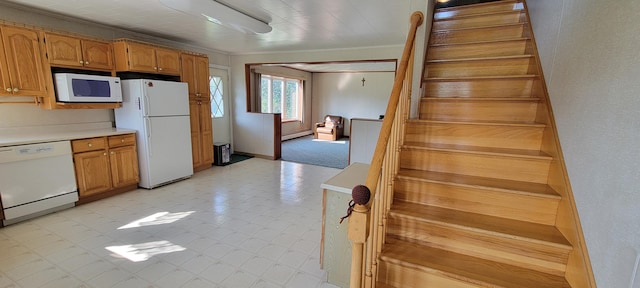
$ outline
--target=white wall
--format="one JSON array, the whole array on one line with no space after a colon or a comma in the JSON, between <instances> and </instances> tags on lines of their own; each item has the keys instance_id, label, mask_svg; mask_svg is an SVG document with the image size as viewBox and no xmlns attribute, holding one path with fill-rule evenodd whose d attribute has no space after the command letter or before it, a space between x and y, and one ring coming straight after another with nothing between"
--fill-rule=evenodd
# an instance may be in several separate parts
<instances>
[{"instance_id":1,"label":"white wall","mask_svg":"<svg viewBox=\"0 0 640 288\"><path fill-rule=\"evenodd\" d=\"M528 2L533 27L551 99L560 139L597 283L601 287L629 287L637 255L640 251L640 85L639 77L640 73L640 1L627 0L615 2L595 0L537 0Z\"/></svg>"},{"instance_id":2,"label":"white wall","mask_svg":"<svg viewBox=\"0 0 640 288\"><path fill-rule=\"evenodd\" d=\"M127 38L136 39L201 53L208 54L210 63L225 66L229 66L229 56L215 51L208 51L195 47L150 36L78 20L34 12L8 6L0 3L0 22L25 24L56 31L64 31L102 38L108 40L118 38ZM43 110L34 105L20 104L0 104L0 128L52 125L60 125L90 123L109 121L114 122L113 109L65 110ZM24 98L30 101L31 98Z\"/></svg>"},{"instance_id":3,"label":"white wall","mask_svg":"<svg viewBox=\"0 0 640 288\"><path fill-rule=\"evenodd\" d=\"M395 74L394 72L370 72L368 73L314 73L313 106L313 118L315 122L320 122L324 116L328 114L341 116L345 118L345 135L349 135L350 129L350 119L355 118L361 118L378 119L379 115L384 115L392 88ZM364 86L362 84L363 77L365 79Z\"/></svg>"}]
</instances>

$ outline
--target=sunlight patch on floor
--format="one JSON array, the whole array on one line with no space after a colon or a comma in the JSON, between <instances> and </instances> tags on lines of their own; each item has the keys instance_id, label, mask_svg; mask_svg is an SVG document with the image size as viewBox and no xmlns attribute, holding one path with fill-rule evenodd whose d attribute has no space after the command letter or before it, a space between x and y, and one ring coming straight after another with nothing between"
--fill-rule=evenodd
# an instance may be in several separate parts
<instances>
[{"instance_id":1,"label":"sunlight patch on floor","mask_svg":"<svg viewBox=\"0 0 640 288\"><path fill-rule=\"evenodd\" d=\"M134 228L146 226L160 225L165 224L169 224L179 220L190 215L196 211L188 211L186 212L179 212L175 213L165 212L159 212L143 218L136 220L118 228L119 230L122 229Z\"/></svg>"},{"instance_id":2,"label":"sunlight patch on floor","mask_svg":"<svg viewBox=\"0 0 640 288\"><path fill-rule=\"evenodd\" d=\"M133 262L138 262L145 261L152 257L156 255L182 251L186 250L186 248L172 243L168 241L164 240L165 241L158 241L118 246L109 246L104 248L108 250L117 255L127 259Z\"/></svg>"}]
</instances>

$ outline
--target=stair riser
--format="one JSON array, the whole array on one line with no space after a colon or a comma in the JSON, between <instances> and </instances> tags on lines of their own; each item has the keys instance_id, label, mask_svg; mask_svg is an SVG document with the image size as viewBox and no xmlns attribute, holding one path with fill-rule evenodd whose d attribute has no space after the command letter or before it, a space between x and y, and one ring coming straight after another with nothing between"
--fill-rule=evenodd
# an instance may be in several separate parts
<instances>
[{"instance_id":1,"label":"stair riser","mask_svg":"<svg viewBox=\"0 0 640 288\"><path fill-rule=\"evenodd\" d=\"M497 98L499 97L508 98L531 97L535 80L530 78L528 79L494 79L488 80L484 79L472 80L442 81L432 80L426 81L425 88L425 97L458 97Z\"/></svg>"},{"instance_id":2,"label":"stair riser","mask_svg":"<svg viewBox=\"0 0 640 288\"><path fill-rule=\"evenodd\" d=\"M570 249L549 245L542 243L530 242L519 239L514 239L499 235L492 235L455 227L419 221L390 214L387 233L395 238L471 256L511 265L518 266L556 275L563 275L566 265Z\"/></svg>"},{"instance_id":3,"label":"stair riser","mask_svg":"<svg viewBox=\"0 0 640 288\"><path fill-rule=\"evenodd\" d=\"M511 76L516 75L530 75L536 71L532 68L535 63L531 57L525 58L491 60L461 61L441 63L428 63L425 71L424 78L438 78L461 77L506 76L507 75Z\"/></svg>"},{"instance_id":4,"label":"stair riser","mask_svg":"<svg viewBox=\"0 0 640 288\"><path fill-rule=\"evenodd\" d=\"M527 48L528 44L528 40L518 40L516 41L505 41L485 43L437 46L429 46L427 58L429 60L437 60L456 59L471 58L492 57L509 56L524 55L528 52Z\"/></svg>"},{"instance_id":5,"label":"stair riser","mask_svg":"<svg viewBox=\"0 0 640 288\"><path fill-rule=\"evenodd\" d=\"M397 200L463 211L473 213L482 214L516 220L549 225L554 225L559 199L544 197L538 197L530 195L448 184L405 179L399 179L395 181L394 198Z\"/></svg>"},{"instance_id":6,"label":"stair riser","mask_svg":"<svg viewBox=\"0 0 640 288\"><path fill-rule=\"evenodd\" d=\"M485 15L479 16L454 19L437 21L433 23L433 30L437 30L458 29L478 27L503 25L521 23L526 21L525 15L519 11L514 11L516 12Z\"/></svg>"},{"instance_id":7,"label":"stair riser","mask_svg":"<svg viewBox=\"0 0 640 288\"><path fill-rule=\"evenodd\" d=\"M425 123L425 124L409 122L406 126L405 135L405 142L411 142L460 145L501 148L536 150L540 148L544 127L522 126L480 125L473 125L450 123Z\"/></svg>"},{"instance_id":8,"label":"stair riser","mask_svg":"<svg viewBox=\"0 0 640 288\"><path fill-rule=\"evenodd\" d=\"M465 282L447 277L438 271L432 271L431 273L427 271L415 269L397 264L384 261L380 261L378 273L378 281L397 287L408 288L442 287L453 288L470 288L487 287L481 285Z\"/></svg>"},{"instance_id":9,"label":"stair riser","mask_svg":"<svg viewBox=\"0 0 640 288\"><path fill-rule=\"evenodd\" d=\"M438 44L454 44L474 42L485 41L490 41L509 40L517 38L525 37L523 25L510 25L508 26L504 26L484 28L459 30L436 30L432 33L430 43L431 45Z\"/></svg>"},{"instance_id":10,"label":"stair riser","mask_svg":"<svg viewBox=\"0 0 640 288\"><path fill-rule=\"evenodd\" d=\"M443 9L438 9L435 14L434 17L435 20L448 19L448 18L464 16L480 14L503 12L514 11L520 11L524 9L521 3L516 3L510 2L508 3L494 3L483 5L476 5L473 7L462 7Z\"/></svg>"},{"instance_id":11,"label":"stair riser","mask_svg":"<svg viewBox=\"0 0 640 288\"><path fill-rule=\"evenodd\" d=\"M454 121L493 121L516 122L527 123L534 122L536 118L537 108L537 102L525 101L443 101L435 101L422 99L420 109L420 119L427 120Z\"/></svg>"},{"instance_id":12,"label":"stair riser","mask_svg":"<svg viewBox=\"0 0 640 288\"><path fill-rule=\"evenodd\" d=\"M510 156L478 154L457 152L431 150L423 149L403 148L401 152L401 168L423 170L492 178L540 183L546 183L549 169L550 160L542 159L514 157Z\"/></svg>"}]
</instances>

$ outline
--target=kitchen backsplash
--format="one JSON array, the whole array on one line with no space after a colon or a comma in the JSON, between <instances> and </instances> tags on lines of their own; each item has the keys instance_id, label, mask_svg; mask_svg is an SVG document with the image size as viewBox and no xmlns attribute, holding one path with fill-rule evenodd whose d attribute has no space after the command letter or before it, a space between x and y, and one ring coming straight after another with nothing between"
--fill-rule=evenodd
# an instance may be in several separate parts
<instances>
[{"instance_id":1,"label":"kitchen backsplash","mask_svg":"<svg viewBox=\"0 0 640 288\"><path fill-rule=\"evenodd\" d=\"M37 127L58 126L72 126L80 124L107 122L114 123L113 109L88 109L66 110L44 110L34 105L22 104L0 104L0 129L7 128Z\"/></svg>"}]
</instances>

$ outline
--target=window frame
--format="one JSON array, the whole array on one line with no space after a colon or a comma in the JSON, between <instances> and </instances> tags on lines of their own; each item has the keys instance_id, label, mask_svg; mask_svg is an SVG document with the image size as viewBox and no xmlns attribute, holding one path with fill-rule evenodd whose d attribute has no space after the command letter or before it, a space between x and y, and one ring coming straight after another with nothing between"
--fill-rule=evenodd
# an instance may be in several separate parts
<instances>
[{"instance_id":1,"label":"window frame","mask_svg":"<svg viewBox=\"0 0 640 288\"><path fill-rule=\"evenodd\" d=\"M280 113L282 122L286 122L303 121L304 96L305 92L304 90L305 80L293 77L290 77L271 74L260 74L260 79L256 79L256 82L260 80L260 95L259 99L260 103L260 113ZM286 113L287 100L287 87L289 82L295 82L297 90L295 97L296 101L295 106L296 115L292 117ZM282 81L281 87L280 112L274 112L273 102L273 84L274 80L278 80ZM262 83L265 78L268 82L268 99L267 103L268 107L266 112L262 108L263 94L263 87Z\"/></svg>"}]
</instances>

